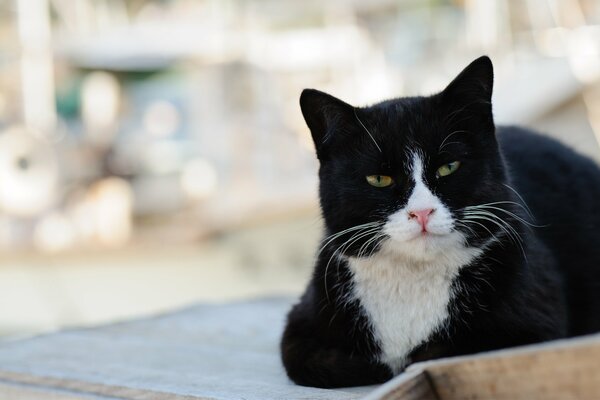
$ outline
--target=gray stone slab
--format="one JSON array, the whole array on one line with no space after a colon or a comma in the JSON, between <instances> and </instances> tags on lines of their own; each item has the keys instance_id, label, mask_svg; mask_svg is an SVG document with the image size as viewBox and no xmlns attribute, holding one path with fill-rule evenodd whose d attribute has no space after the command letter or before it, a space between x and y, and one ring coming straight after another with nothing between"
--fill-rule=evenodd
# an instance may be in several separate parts
<instances>
[{"instance_id":1,"label":"gray stone slab","mask_svg":"<svg viewBox=\"0 0 600 400\"><path fill-rule=\"evenodd\" d=\"M286 299L264 299L255 301L218 305L201 305L165 315L90 329L71 330L13 342L0 343L0 380L35 387L47 387L79 393L131 399L237 399L254 400L287 399L357 399L371 391L372 387L331 390L299 387L288 380L280 362L278 344L287 311L292 303Z\"/></svg>"}]
</instances>

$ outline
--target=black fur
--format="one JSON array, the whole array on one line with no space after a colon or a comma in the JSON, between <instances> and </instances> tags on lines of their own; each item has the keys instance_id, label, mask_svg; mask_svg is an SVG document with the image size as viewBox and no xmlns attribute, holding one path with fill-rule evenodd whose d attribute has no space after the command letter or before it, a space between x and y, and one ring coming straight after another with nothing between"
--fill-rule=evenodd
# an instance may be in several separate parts
<instances>
[{"instance_id":1,"label":"black fur","mask_svg":"<svg viewBox=\"0 0 600 400\"><path fill-rule=\"evenodd\" d=\"M463 207L500 201L511 201L518 204L502 204L503 212L498 212L520 235L522 242L505 236L487 248L481 257L463 267L454 283L457 294L448 305L450 316L443 327L409 354L412 362L445 356L460 355L600 331L600 213L596 207L600 198L600 169L591 161L555 141L517 127L494 127L491 100L493 76L491 60L481 57L468 66L443 92L429 97L399 98L364 108L355 108L329 95L310 89L304 91L300 100L302 111L313 136L320 163L320 200L326 229L323 249L317 257L314 274L303 296L290 312L281 345L283 363L290 378L298 384L322 387L354 386L382 382L392 377L391 369L377 361L381 350L370 329L369 320L358 299L349 296L353 278L345 262L333 254L351 233L329 241L329 236L352 226L373 221L382 221L405 204L414 184L405 171L407 149L419 149L425 156L425 181L459 221ZM463 232L471 246L481 246L501 231L496 225L483 221L482 225ZM391 175L396 182L388 188L370 188L364 177L373 174ZM435 172L438 166L456 160L461 160L460 170L443 179L436 179ZM358 250L371 235L342 250L344 255L357 255ZM454 131L446 146L440 152L440 144ZM531 227L522 221L530 221L541 227ZM369 251L377 251L377 243Z\"/></svg>"}]
</instances>

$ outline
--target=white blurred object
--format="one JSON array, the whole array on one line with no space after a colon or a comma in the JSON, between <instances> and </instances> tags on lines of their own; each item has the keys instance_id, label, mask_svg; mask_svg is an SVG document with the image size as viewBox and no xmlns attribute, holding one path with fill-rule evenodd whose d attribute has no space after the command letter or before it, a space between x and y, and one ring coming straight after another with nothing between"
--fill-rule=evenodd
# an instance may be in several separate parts
<instances>
[{"instance_id":1,"label":"white blurred object","mask_svg":"<svg viewBox=\"0 0 600 400\"><path fill-rule=\"evenodd\" d=\"M7 97L4 93L0 93L0 119L4 119L4 120L8 119L8 101Z\"/></svg>"},{"instance_id":2,"label":"white blurred object","mask_svg":"<svg viewBox=\"0 0 600 400\"><path fill-rule=\"evenodd\" d=\"M23 111L25 123L29 128L47 135L53 134L56 123L55 95L54 90L54 73L52 51L50 17L50 8L47 0L17 0L17 11L21 49L21 81L23 105Z\"/></svg>"},{"instance_id":3,"label":"white blurred object","mask_svg":"<svg viewBox=\"0 0 600 400\"><path fill-rule=\"evenodd\" d=\"M150 103L143 116L143 122L145 130L153 136L160 138L168 137L176 133L180 126L181 117L179 112L173 104L167 101L161 100Z\"/></svg>"},{"instance_id":4,"label":"white blurred object","mask_svg":"<svg viewBox=\"0 0 600 400\"><path fill-rule=\"evenodd\" d=\"M59 178L58 168L54 153L50 147L39 140L33 138L29 132L21 128L14 127L0 135L0 209L7 214L23 217L29 217L38 215L48 209L55 201L57 197L57 185Z\"/></svg>"},{"instance_id":5,"label":"white blurred object","mask_svg":"<svg viewBox=\"0 0 600 400\"><path fill-rule=\"evenodd\" d=\"M206 160L200 158L196 158L187 162L183 169L180 182L185 194L193 199L203 199L210 196L216 191L218 184L218 177L217 172L214 166Z\"/></svg>"},{"instance_id":6,"label":"white blurred object","mask_svg":"<svg viewBox=\"0 0 600 400\"><path fill-rule=\"evenodd\" d=\"M177 172L181 169L183 162L183 149L179 144L172 141L163 140L154 142L147 145L141 150L144 171L157 175L164 175Z\"/></svg>"},{"instance_id":7,"label":"white blurred object","mask_svg":"<svg viewBox=\"0 0 600 400\"><path fill-rule=\"evenodd\" d=\"M501 34L505 34L504 29L506 14L502 8L502 2L495 0L468 0L465 2L466 14L466 36L468 44L473 48L478 50L483 49L492 49L498 45L501 38Z\"/></svg>"},{"instance_id":8,"label":"white blurred object","mask_svg":"<svg viewBox=\"0 0 600 400\"><path fill-rule=\"evenodd\" d=\"M105 178L95 183L88 189L83 201L76 209L74 216L75 222L81 233L93 241L105 246L116 247L126 244L131 236L132 228L131 218L133 205L133 193L128 182L119 178Z\"/></svg>"},{"instance_id":9,"label":"white blurred object","mask_svg":"<svg viewBox=\"0 0 600 400\"><path fill-rule=\"evenodd\" d=\"M87 133L92 142L101 145L105 145L111 142L115 135L120 105L120 86L118 80L111 74L104 72L92 72L85 78L82 89L82 118L86 128Z\"/></svg>"},{"instance_id":10,"label":"white blurred object","mask_svg":"<svg viewBox=\"0 0 600 400\"><path fill-rule=\"evenodd\" d=\"M346 68L370 54L369 49L371 43L367 32L357 26L348 25L344 26L331 26L320 29L314 28L309 28L280 32L269 32L258 30L249 31L244 37L246 57L249 63L256 65L267 71L279 70L284 71L303 71L321 68L325 66L332 68Z\"/></svg>"},{"instance_id":11,"label":"white blurred object","mask_svg":"<svg viewBox=\"0 0 600 400\"><path fill-rule=\"evenodd\" d=\"M568 39L568 59L574 75L583 83L592 83L600 78L600 28L580 27L570 32Z\"/></svg>"},{"instance_id":12,"label":"white blurred object","mask_svg":"<svg viewBox=\"0 0 600 400\"><path fill-rule=\"evenodd\" d=\"M54 212L41 219L35 228L33 239L36 247L44 251L51 252L56 252L68 249L76 242L76 233L72 222L63 214L59 212Z\"/></svg>"},{"instance_id":13,"label":"white blurred object","mask_svg":"<svg viewBox=\"0 0 600 400\"><path fill-rule=\"evenodd\" d=\"M585 91L583 91L583 98L587 113L588 119L594 133L595 138L599 146L600 144L600 81L598 84L591 86Z\"/></svg>"}]
</instances>

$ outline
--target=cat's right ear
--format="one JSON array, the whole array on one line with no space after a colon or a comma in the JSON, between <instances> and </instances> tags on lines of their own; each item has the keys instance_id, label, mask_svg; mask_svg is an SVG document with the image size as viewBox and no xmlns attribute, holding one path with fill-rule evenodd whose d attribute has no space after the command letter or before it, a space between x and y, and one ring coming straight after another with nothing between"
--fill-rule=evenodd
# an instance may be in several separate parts
<instances>
[{"instance_id":1,"label":"cat's right ear","mask_svg":"<svg viewBox=\"0 0 600 400\"><path fill-rule=\"evenodd\" d=\"M348 121L352 117L354 110L352 106L326 93L313 89L304 89L300 97L300 105L302 113L311 133L317 153L317 157L322 160L326 155L328 149L336 130L344 121Z\"/></svg>"},{"instance_id":2,"label":"cat's right ear","mask_svg":"<svg viewBox=\"0 0 600 400\"><path fill-rule=\"evenodd\" d=\"M491 105L492 92L494 76L492 63L489 57L485 56L481 56L472 62L460 72L460 74L446 87L442 93L445 97L449 97L455 102L464 102L467 104L473 102L479 102L483 104Z\"/></svg>"}]
</instances>

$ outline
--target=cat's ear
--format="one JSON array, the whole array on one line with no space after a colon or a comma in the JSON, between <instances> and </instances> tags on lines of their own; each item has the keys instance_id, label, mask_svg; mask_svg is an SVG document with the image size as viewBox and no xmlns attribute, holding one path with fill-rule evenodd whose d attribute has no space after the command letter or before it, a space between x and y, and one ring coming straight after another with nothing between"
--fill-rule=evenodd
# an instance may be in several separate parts
<instances>
[{"instance_id":1,"label":"cat's ear","mask_svg":"<svg viewBox=\"0 0 600 400\"><path fill-rule=\"evenodd\" d=\"M322 159L334 132L342 123L352 117L354 110L352 106L326 93L313 89L304 89L300 97L300 104L303 116L310 130L314 142L318 157Z\"/></svg>"},{"instance_id":2,"label":"cat's ear","mask_svg":"<svg viewBox=\"0 0 600 400\"><path fill-rule=\"evenodd\" d=\"M491 102L493 86L493 66L491 60L486 56L482 56L470 63L442 92L442 96L445 102L463 107L469 107L474 106L479 109L491 112Z\"/></svg>"}]
</instances>

